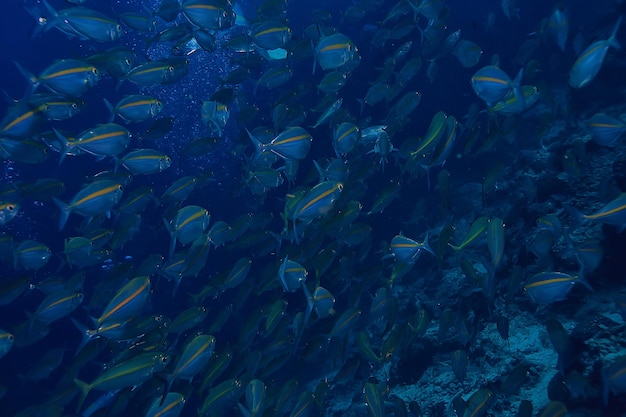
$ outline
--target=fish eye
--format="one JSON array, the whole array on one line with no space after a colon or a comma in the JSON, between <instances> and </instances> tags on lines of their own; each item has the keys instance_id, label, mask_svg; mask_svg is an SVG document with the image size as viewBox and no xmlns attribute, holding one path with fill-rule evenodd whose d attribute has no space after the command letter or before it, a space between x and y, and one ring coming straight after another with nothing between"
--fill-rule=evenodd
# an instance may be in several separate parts
<instances>
[{"instance_id":1,"label":"fish eye","mask_svg":"<svg viewBox=\"0 0 626 417\"><path fill-rule=\"evenodd\" d=\"M156 101L156 103L157 107L161 107L162 105L163 104L159 101Z\"/></svg>"},{"instance_id":2,"label":"fish eye","mask_svg":"<svg viewBox=\"0 0 626 417\"><path fill-rule=\"evenodd\" d=\"M97 68L94 67L92 70L92 72L94 75L98 75L98 71Z\"/></svg>"},{"instance_id":3,"label":"fish eye","mask_svg":"<svg viewBox=\"0 0 626 417\"><path fill-rule=\"evenodd\" d=\"M161 359L162 363L166 363L168 362L168 358L167 356L163 356Z\"/></svg>"},{"instance_id":4,"label":"fish eye","mask_svg":"<svg viewBox=\"0 0 626 417\"><path fill-rule=\"evenodd\" d=\"M168 69L169 72L174 72L175 68L173 66L169 66Z\"/></svg>"},{"instance_id":5,"label":"fish eye","mask_svg":"<svg viewBox=\"0 0 626 417\"><path fill-rule=\"evenodd\" d=\"M122 30L122 29L121 25L117 24L119 25L116 25L116 31L121 32Z\"/></svg>"},{"instance_id":6,"label":"fish eye","mask_svg":"<svg viewBox=\"0 0 626 417\"><path fill-rule=\"evenodd\" d=\"M122 185L118 185L118 189L119 191L123 191L123 186Z\"/></svg>"},{"instance_id":7,"label":"fish eye","mask_svg":"<svg viewBox=\"0 0 626 417\"><path fill-rule=\"evenodd\" d=\"M15 206L11 204L10 203L7 207L8 211L12 212L14 210Z\"/></svg>"}]
</instances>

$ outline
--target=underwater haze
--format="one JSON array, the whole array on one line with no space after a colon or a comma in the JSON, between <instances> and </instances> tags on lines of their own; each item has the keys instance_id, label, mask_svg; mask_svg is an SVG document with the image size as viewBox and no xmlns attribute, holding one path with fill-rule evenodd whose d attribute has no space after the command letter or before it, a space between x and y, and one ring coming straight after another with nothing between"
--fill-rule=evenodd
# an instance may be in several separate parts
<instances>
[{"instance_id":1,"label":"underwater haze","mask_svg":"<svg viewBox=\"0 0 626 417\"><path fill-rule=\"evenodd\" d=\"M626 2L619 0L578 1L500 0L13 0L2 3L0 106L0 417L54 416L433 417L626 416L626 58Z\"/></svg>"}]
</instances>

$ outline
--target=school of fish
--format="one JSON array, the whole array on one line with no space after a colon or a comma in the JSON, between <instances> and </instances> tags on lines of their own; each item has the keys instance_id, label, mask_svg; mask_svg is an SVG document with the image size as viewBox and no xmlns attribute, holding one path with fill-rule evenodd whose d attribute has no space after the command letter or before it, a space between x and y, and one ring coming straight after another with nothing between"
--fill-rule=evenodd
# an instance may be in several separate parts
<instances>
[{"instance_id":1,"label":"school of fish","mask_svg":"<svg viewBox=\"0 0 626 417\"><path fill-rule=\"evenodd\" d=\"M619 0L601 0L595 5L535 4L505 0L478 20L462 11L473 6L457 0L340 0L332 4L291 0L173 0L100 2L96 0L24 0L6 16L32 23L24 46L36 59L27 63L8 55L2 85L5 100L0 109L0 377L0 416L291 417L339 416L623 416L626 409L626 234L626 109L622 104L626 89L623 26L626 6ZM54 59L44 60L51 52L30 47L41 40L60 46ZM533 28L522 37L509 35L515 27Z\"/></svg>"}]
</instances>

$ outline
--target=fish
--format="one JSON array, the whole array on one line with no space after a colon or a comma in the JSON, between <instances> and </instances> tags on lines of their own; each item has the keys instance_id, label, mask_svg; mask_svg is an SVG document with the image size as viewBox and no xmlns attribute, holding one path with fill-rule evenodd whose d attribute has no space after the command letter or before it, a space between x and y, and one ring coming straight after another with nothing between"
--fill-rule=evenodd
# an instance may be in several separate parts
<instances>
[{"instance_id":1,"label":"fish","mask_svg":"<svg viewBox=\"0 0 626 417\"><path fill-rule=\"evenodd\" d=\"M316 122L313 126L309 126L314 129L327 121L334 114L340 109L344 99L340 98L335 101L321 114Z\"/></svg>"},{"instance_id":2,"label":"fish","mask_svg":"<svg viewBox=\"0 0 626 417\"><path fill-rule=\"evenodd\" d=\"M28 270L39 270L47 264L52 254L50 248L42 243L32 240L25 240L18 244L13 250L13 266L15 270L23 269Z\"/></svg>"},{"instance_id":3,"label":"fish","mask_svg":"<svg viewBox=\"0 0 626 417\"><path fill-rule=\"evenodd\" d=\"M77 309L83 301L84 297L82 292L70 291L63 290L50 295L43 300L29 319L33 322L37 321L46 325L65 317ZM32 322L30 327L32 328Z\"/></svg>"},{"instance_id":4,"label":"fish","mask_svg":"<svg viewBox=\"0 0 626 417\"><path fill-rule=\"evenodd\" d=\"M158 150L150 149L136 149L129 152L117 160L116 159L116 164L120 165L127 169L132 175L148 175L162 172L170 167L172 163L171 158Z\"/></svg>"},{"instance_id":5,"label":"fish","mask_svg":"<svg viewBox=\"0 0 626 417\"><path fill-rule=\"evenodd\" d=\"M626 227L626 193L623 193L594 213L587 215L582 215L583 219L591 220L610 225L616 226L621 233Z\"/></svg>"},{"instance_id":6,"label":"fish","mask_svg":"<svg viewBox=\"0 0 626 417\"><path fill-rule=\"evenodd\" d=\"M463 67L467 68L471 68L478 64L482 56L483 52L479 45L474 42L464 39L460 39L452 51L452 55L456 57Z\"/></svg>"},{"instance_id":7,"label":"fish","mask_svg":"<svg viewBox=\"0 0 626 417\"><path fill-rule=\"evenodd\" d=\"M609 393L620 394L626 392L626 356L620 356L615 358L610 365L602 369L603 388L602 395L605 406L608 406Z\"/></svg>"},{"instance_id":8,"label":"fish","mask_svg":"<svg viewBox=\"0 0 626 417\"><path fill-rule=\"evenodd\" d=\"M611 34L608 39L594 42L583 51L578 57L570 70L568 82L572 88L581 88L589 84L596 76L599 72L602 66L607 53L610 47L620 50L620 45L616 39L617 33L622 20L622 16L620 16L617 21Z\"/></svg>"},{"instance_id":9,"label":"fish","mask_svg":"<svg viewBox=\"0 0 626 417\"><path fill-rule=\"evenodd\" d=\"M567 12L559 8L555 8L554 12L550 16L547 23L547 31L554 39L561 50L561 51L565 51L566 43L568 38L570 26L570 22L569 17Z\"/></svg>"},{"instance_id":10,"label":"fish","mask_svg":"<svg viewBox=\"0 0 626 417\"><path fill-rule=\"evenodd\" d=\"M211 135L216 134L220 137L222 136L230 115L230 111L227 105L214 101L204 101L201 110L201 118L203 122L209 129Z\"/></svg>"},{"instance_id":11,"label":"fish","mask_svg":"<svg viewBox=\"0 0 626 417\"><path fill-rule=\"evenodd\" d=\"M525 293L530 297L532 301L538 304L549 304L560 301L565 300L569 292L575 284L581 284L586 287L589 291L593 292L593 288L584 278L581 274L575 275L559 272L542 272L534 275L524 284Z\"/></svg>"},{"instance_id":12,"label":"fish","mask_svg":"<svg viewBox=\"0 0 626 417\"><path fill-rule=\"evenodd\" d=\"M415 241L400 234L393 238L390 243L390 249L395 259L401 262L412 264L416 262L420 254L424 250L434 255L434 253L430 247L428 241L428 234L422 243Z\"/></svg>"},{"instance_id":13,"label":"fish","mask_svg":"<svg viewBox=\"0 0 626 417\"><path fill-rule=\"evenodd\" d=\"M36 76L24 68L18 63L14 62L18 69L22 74L31 84L31 88L27 95L29 95L36 90L39 86L43 86L52 92L61 96L78 97L82 95L95 86L99 78L99 73L96 67L82 60L68 59L63 59L54 62L41 72L39 76Z\"/></svg>"},{"instance_id":14,"label":"fish","mask_svg":"<svg viewBox=\"0 0 626 417\"><path fill-rule=\"evenodd\" d=\"M492 106L503 99L509 92L514 91L520 106L523 107L523 100L520 93L515 91L518 91L520 87L520 82L523 75L523 67L518 73L514 81L509 76L497 66L489 65L478 70L471 78L470 83L476 95L485 102L488 106Z\"/></svg>"},{"instance_id":15,"label":"fish","mask_svg":"<svg viewBox=\"0 0 626 417\"><path fill-rule=\"evenodd\" d=\"M305 268L297 262L288 259L287 255L282 262L278 272L278 276L285 291L289 292L293 292L299 289L305 282L308 274Z\"/></svg>"},{"instance_id":16,"label":"fish","mask_svg":"<svg viewBox=\"0 0 626 417\"><path fill-rule=\"evenodd\" d=\"M214 351L216 341L213 335L199 334L192 339L184 346L180 355L177 360L171 373L167 374L167 386L163 394L162 403L164 402L174 380L186 380L191 381L197 374L205 369Z\"/></svg>"},{"instance_id":17,"label":"fish","mask_svg":"<svg viewBox=\"0 0 626 417\"><path fill-rule=\"evenodd\" d=\"M183 0L180 5L180 10L188 21L202 29L209 30L217 30L226 29L232 26L235 21L235 15L229 2L220 2L209 0Z\"/></svg>"},{"instance_id":18,"label":"fish","mask_svg":"<svg viewBox=\"0 0 626 417\"><path fill-rule=\"evenodd\" d=\"M53 198L54 203L60 208L59 226L59 230L63 229L71 213L75 213L85 217L93 217L102 214L108 213L121 199L123 191L123 187L120 183L110 180L98 180L83 186L81 190L77 193L71 201L67 204L57 198Z\"/></svg>"},{"instance_id":19,"label":"fish","mask_svg":"<svg viewBox=\"0 0 626 417\"><path fill-rule=\"evenodd\" d=\"M62 163L67 154L72 154L74 149L97 156L116 156L125 150L130 141L130 132L124 127L114 123L110 123L100 125L82 132L73 140L70 140L57 130L52 128L61 146L60 157L59 163Z\"/></svg>"},{"instance_id":20,"label":"fish","mask_svg":"<svg viewBox=\"0 0 626 417\"><path fill-rule=\"evenodd\" d=\"M43 3L51 17L47 20L46 31L53 27L61 31L71 37L77 37L83 40L92 40L102 42L114 41L120 39L124 32L120 24L115 20L100 12L83 7L72 7L63 9L56 11L44 0Z\"/></svg>"},{"instance_id":21,"label":"fish","mask_svg":"<svg viewBox=\"0 0 626 417\"><path fill-rule=\"evenodd\" d=\"M149 96L141 95L129 95L120 100L114 107L108 100L104 99L105 103L111 114L108 123L113 122L115 115L119 115L123 119L128 122L139 122L148 120L156 116L162 111L163 105L158 99Z\"/></svg>"},{"instance_id":22,"label":"fish","mask_svg":"<svg viewBox=\"0 0 626 417\"><path fill-rule=\"evenodd\" d=\"M249 273L252 264L252 260L248 257L241 257L235 264L223 282L221 282L221 286L225 288L234 288L238 286L243 283L246 279Z\"/></svg>"},{"instance_id":23,"label":"fish","mask_svg":"<svg viewBox=\"0 0 626 417\"><path fill-rule=\"evenodd\" d=\"M366 382L364 386L363 391L365 398L366 404L370 413L371 417L385 417L385 401L379 384L371 382Z\"/></svg>"},{"instance_id":24,"label":"fish","mask_svg":"<svg viewBox=\"0 0 626 417\"><path fill-rule=\"evenodd\" d=\"M170 356L161 352L148 352L141 353L127 360L121 362L106 370L99 376L94 379L91 383L87 383L75 377L74 382L80 391L80 395L77 410L81 408L88 395L92 390L109 391L139 386L145 382L155 373L163 370L170 361Z\"/></svg>"},{"instance_id":25,"label":"fish","mask_svg":"<svg viewBox=\"0 0 626 417\"><path fill-rule=\"evenodd\" d=\"M183 394L175 392L170 392L161 399L159 398L154 398L154 399L146 411L145 417L176 417L180 415L186 403L186 399Z\"/></svg>"},{"instance_id":26,"label":"fish","mask_svg":"<svg viewBox=\"0 0 626 417\"><path fill-rule=\"evenodd\" d=\"M346 122L342 122L333 129L333 146L338 159L344 156L354 149L358 142L359 138L359 128L352 123Z\"/></svg>"},{"instance_id":27,"label":"fish","mask_svg":"<svg viewBox=\"0 0 626 417\"><path fill-rule=\"evenodd\" d=\"M13 347L14 341L14 335L4 330L0 329L0 358L4 357L11 349Z\"/></svg>"},{"instance_id":28,"label":"fish","mask_svg":"<svg viewBox=\"0 0 626 417\"><path fill-rule=\"evenodd\" d=\"M252 25L250 34L253 42L259 47L268 50L273 50L283 47L292 38L292 32L290 27L280 21L269 20L256 23Z\"/></svg>"},{"instance_id":29,"label":"fish","mask_svg":"<svg viewBox=\"0 0 626 417\"><path fill-rule=\"evenodd\" d=\"M257 417L262 415L266 406L267 397L265 384L260 379L252 379L246 387L245 393L245 397L247 408L238 403L238 405L243 414L249 417Z\"/></svg>"},{"instance_id":30,"label":"fish","mask_svg":"<svg viewBox=\"0 0 626 417\"><path fill-rule=\"evenodd\" d=\"M19 202L4 202L0 201L0 226L4 226L16 217L19 212L20 206Z\"/></svg>"},{"instance_id":31,"label":"fish","mask_svg":"<svg viewBox=\"0 0 626 417\"><path fill-rule=\"evenodd\" d=\"M459 245L454 245L450 243L448 245L457 252L463 249L472 243L476 241L481 238L484 232L486 231L489 224L489 219L485 216L481 216L472 223L463 240Z\"/></svg>"},{"instance_id":32,"label":"fish","mask_svg":"<svg viewBox=\"0 0 626 417\"><path fill-rule=\"evenodd\" d=\"M310 148L313 138L304 128L297 126L287 127L287 129L275 137L268 143L263 143L260 139L248 130L248 134L260 153L269 151L282 158L300 160L306 158Z\"/></svg>"},{"instance_id":33,"label":"fish","mask_svg":"<svg viewBox=\"0 0 626 417\"><path fill-rule=\"evenodd\" d=\"M358 61L358 49L351 39L340 33L333 34L320 38L315 48L315 53L316 61L324 71L339 69L343 70L348 68Z\"/></svg>"},{"instance_id":34,"label":"fish","mask_svg":"<svg viewBox=\"0 0 626 417\"><path fill-rule=\"evenodd\" d=\"M591 134L594 141L601 146L611 147L612 148L618 146L620 137L626 132L626 123L619 119L610 116L604 113L595 113L587 122L587 127Z\"/></svg>"},{"instance_id":35,"label":"fish","mask_svg":"<svg viewBox=\"0 0 626 417\"><path fill-rule=\"evenodd\" d=\"M495 217L490 219L487 229L487 243L491 258L491 263L494 269L497 270L501 264L505 246L505 225L502 219L497 217Z\"/></svg>"},{"instance_id":36,"label":"fish","mask_svg":"<svg viewBox=\"0 0 626 417\"><path fill-rule=\"evenodd\" d=\"M481 388L473 393L465 403L465 407L462 416L465 417L475 417L484 416L489 408L493 405L494 401L495 401L494 394L489 388Z\"/></svg>"},{"instance_id":37,"label":"fish","mask_svg":"<svg viewBox=\"0 0 626 417\"><path fill-rule=\"evenodd\" d=\"M175 216L169 222L164 219L164 223L171 237L171 241L169 254L170 258L173 257L176 241L180 242L183 246L191 243L202 235L207 229L210 222L210 215L207 209L194 205L190 205L181 208L177 211Z\"/></svg>"}]
</instances>

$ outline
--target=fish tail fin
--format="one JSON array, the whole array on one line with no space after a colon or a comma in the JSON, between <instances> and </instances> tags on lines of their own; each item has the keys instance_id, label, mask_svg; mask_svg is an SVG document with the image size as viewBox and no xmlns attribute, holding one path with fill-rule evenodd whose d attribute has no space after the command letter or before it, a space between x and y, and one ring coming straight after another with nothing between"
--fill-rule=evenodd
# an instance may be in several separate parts
<instances>
[{"instance_id":1,"label":"fish tail fin","mask_svg":"<svg viewBox=\"0 0 626 417\"><path fill-rule=\"evenodd\" d=\"M74 378L74 382L76 385L80 390L80 396L77 407L77 412L80 410L87 396L91 389L91 386L85 382L78 379L79 378Z\"/></svg>"},{"instance_id":2,"label":"fish tail fin","mask_svg":"<svg viewBox=\"0 0 626 417\"><path fill-rule=\"evenodd\" d=\"M42 1L42 2L48 13L53 16L57 16L57 13L55 9L45 0Z\"/></svg>"},{"instance_id":3,"label":"fish tail fin","mask_svg":"<svg viewBox=\"0 0 626 417\"><path fill-rule=\"evenodd\" d=\"M363 99L357 99L358 102L360 106L360 110L359 115L362 115L365 107L365 100Z\"/></svg>"},{"instance_id":4,"label":"fish tail fin","mask_svg":"<svg viewBox=\"0 0 626 417\"><path fill-rule=\"evenodd\" d=\"M116 156L115 155L113 156L114 162L114 166L113 171L114 169L114 174L117 174L119 167L122 163L122 160Z\"/></svg>"},{"instance_id":5,"label":"fish tail fin","mask_svg":"<svg viewBox=\"0 0 626 417\"><path fill-rule=\"evenodd\" d=\"M174 380L174 376L170 374L165 376L166 380L166 386L164 390L159 403L159 407L162 407L167 396L171 388L171 386Z\"/></svg>"},{"instance_id":6,"label":"fish tail fin","mask_svg":"<svg viewBox=\"0 0 626 417\"><path fill-rule=\"evenodd\" d=\"M451 247L455 252L459 252L462 248L460 246L454 245L450 243L447 243L449 247Z\"/></svg>"},{"instance_id":7,"label":"fish tail fin","mask_svg":"<svg viewBox=\"0 0 626 417\"><path fill-rule=\"evenodd\" d=\"M78 355L84 346L92 339L95 334L89 331L88 328L74 318L71 318L71 320L74 325L79 331L82 335L82 338L80 343L76 350L75 355Z\"/></svg>"},{"instance_id":8,"label":"fish tail fin","mask_svg":"<svg viewBox=\"0 0 626 417\"><path fill-rule=\"evenodd\" d=\"M258 152L261 153L264 151L264 147L262 142L251 132L247 129L246 130L246 131L248 135Z\"/></svg>"},{"instance_id":9,"label":"fish tail fin","mask_svg":"<svg viewBox=\"0 0 626 417\"><path fill-rule=\"evenodd\" d=\"M294 238L297 245L299 245L299 241L298 234L296 226L297 220L295 219L293 219L293 228Z\"/></svg>"},{"instance_id":10,"label":"fish tail fin","mask_svg":"<svg viewBox=\"0 0 626 417\"><path fill-rule=\"evenodd\" d=\"M35 20L36 24L31 34L31 39L33 39L40 35L42 31L48 30L49 26L49 20L44 14L41 8L36 6L31 6L23 5L24 10Z\"/></svg>"},{"instance_id":11,"label":"fish tail fin","mask_svg":"<svg viewBox=\"0 0 626 417\"><path fill-rule=\"evenodd\" d=\"M422 244L423 245L423 249L425 250L434 256L437 256L431 247L429 243L429 235L427 230L426 235L424 241Z\"/></svg>"},{"instance_id":12,"label":"fish tail fin","mask_svg":"<svg viewBox=\"0 0 626 417\"><path fill-rule=\"evenodd\" d=\"M115 117L115 109L111 103L105 98L103 99L106 106L110 113L110 116L107 123L112 123Z\"/></svg>"},{"instance_id":13,"label":"fish tail fin","mask_svg":"<svg viewBox=\"0 0 626 417\"><path fill-rule=\"evenodd\" d=\"M303 291L306 299L307 301L307 306L305 312L303 323L303 326L307 324L314 306L314 301L312 296L310 292L304 282L302 282L301 285Z\"/></svg>"},{"instance_id":14,"label":"fish tail fin","mask_svg":"<svg viewBox=\"0 0 626 417\"><path fill-rule=\"evenodd\" d=\"M609 45L617 49L621 49L621 45L620 44L616 39L617 33L621 24L622 18L622 16L620 16L617 21L615 26L609 39L608 40Z\"/></svg>"},{"instance_id":15,"label":"fish tail fin","mask_svg":"<svg viewBox=\"0 0 626 417\"><path fill-rule=\"evenodd\" d=\"M56 198L53 198L54 203L59 207L60 211L60 215L59 219L58 228L59 231L63 230L71 212L71 210L70 206L60 200Z\"/></svg>"},{"instance_id":16,"label":"fish tail fin","mask_svg":"<svg viewBox=\"0 0 626 417\"><path fill-rule=\"evenodd\" d=\"M68 139L62 134L57 130L53 127L52 129L59 143L60 147L60 154L59 165L61 165L65 158L67 154L67 148Z\"/></svg>"},{"instance_id":17,"label":"fish tail fin","mask_svg":"<svg viewBox=\"0 0 626 417\"><path fill-rule=\"evenodd\" d=\"M173 259L172 258L174 254L176 243L176 238L175 231L173 227L167 220L167 219L163 218L162 221L171 238L169 249L169 259Z\"/></svg>"},{"instance_id":18,"label":"fish tail fin","mask_svg":"<svg viewBox=\"0 0 626 417\"><path fill-rule=\"evenodd\" d=\"M521 82L524 72L524 66L518 72L513 82L513 92L516 99L517 109L519 112L523 111L525 106L523 93L522 91Z\"/></svg>"},{"instance_id":19,"label":"fish tail fin","mask_svg":"<svg viewBox=\"0 0 626 417\"><path fill-rule=\"evenodd\" d=\"M252 415L251 413L245 406L238 402L237 405L239 409L243 416L244 417L251 417Z\"/></svg>"},{"instance_id":20,"label":"fish tail fin","mask_svg":"<svg viewBox=\"0 0 626 417\"><path fill-rule=\"evenodd\" d=\"M26 78L30 85L25 94L24 99L28 100L34 92L38 86L39 82L36 76L32 73L26 69L20 64L16 61L13 62L21 74Z\"/></svg>"},{"instance_id":21,"label":"fish tail fin","mask_svg":"<svg viewBox=\"0 0 626 417\"><path fill-rule=\"evenodd\" d=\"M579 263L578 282L587 288L590 292L594 292L593 288L590 284L585 278L584 273L584 263L581 258L577 256L578 261Z\"/></svg>"}]
</instances>

